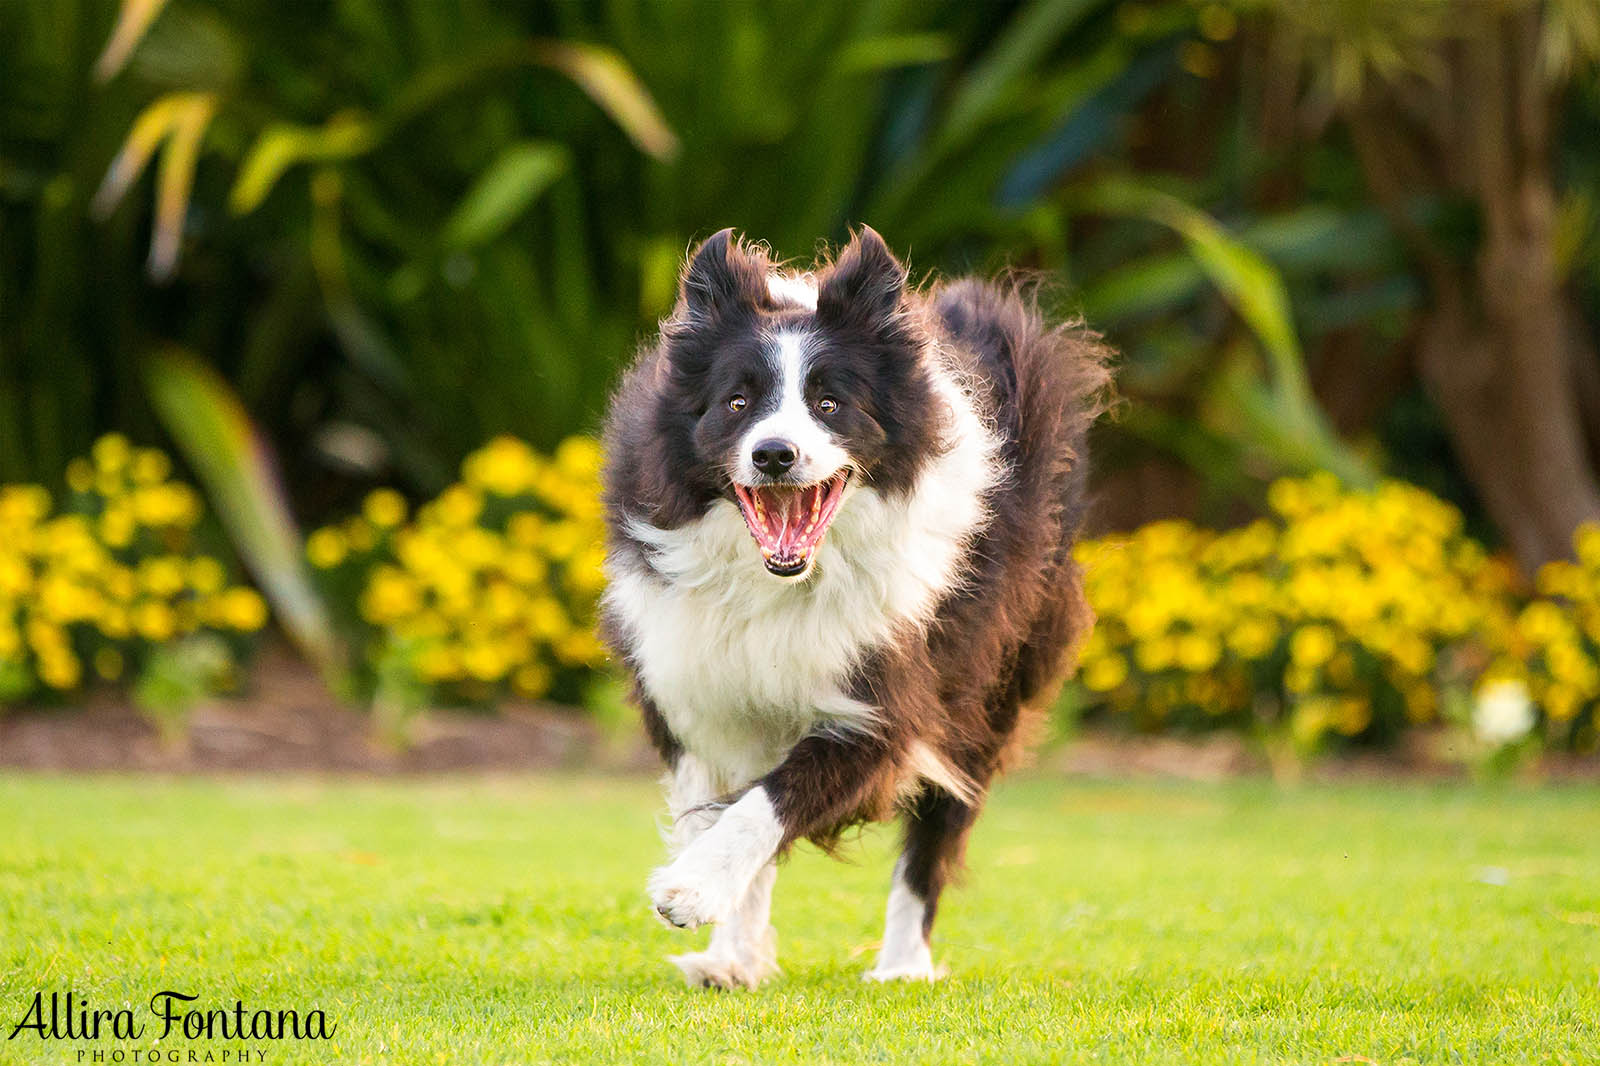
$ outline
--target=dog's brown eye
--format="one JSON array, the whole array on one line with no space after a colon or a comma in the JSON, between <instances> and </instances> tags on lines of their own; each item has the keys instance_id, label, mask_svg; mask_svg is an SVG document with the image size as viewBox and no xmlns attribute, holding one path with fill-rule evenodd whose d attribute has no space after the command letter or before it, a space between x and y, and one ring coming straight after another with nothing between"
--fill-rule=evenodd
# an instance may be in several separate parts
<instances>
[{"instance_id":1,"label":"dog's brown eye","mask_svg":"<svg viewBox=\"0 0 1600 1066\"><path fill-rule=\"evenodd\" d=\"M824 397L817 403L817 408L820 413L824 415L828 415L833 413L838 410L839 404L833 397Z\"/></svg>"},{"instance_id":2,"label":"dog's brown eye","mask_svg":"<svg viewBox=\"0 0 1600 1066\"><path fill-rule=\"evenodd\" d=\"M741 411L747 406L747 399L742 395L736 394L727 401L727 405L730 410L736 412Z\"/></svg>"}]
</instances>

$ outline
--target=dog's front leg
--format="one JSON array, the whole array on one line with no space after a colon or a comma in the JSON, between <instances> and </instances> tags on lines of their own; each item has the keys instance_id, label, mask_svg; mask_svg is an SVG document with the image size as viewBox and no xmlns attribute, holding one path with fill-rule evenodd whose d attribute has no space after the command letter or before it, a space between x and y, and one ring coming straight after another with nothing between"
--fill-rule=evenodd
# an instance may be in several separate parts
<instances>
[{"instance_id":1,"label":"dog's front leg","mask_svg":"<svg viewBox=\"0 0 1600 1066\"><path fill-rule=\"evenodd\" d=\"M795 840L832 828L868 806L883 783L893 747L882 735L848 732L827 732L809 735L792 749L779 766L762 778L669 865L657 870L649 881L649 894L657 913L673 925L688 928L727 920L767 863Z\"/></svg>"}]
</instances>

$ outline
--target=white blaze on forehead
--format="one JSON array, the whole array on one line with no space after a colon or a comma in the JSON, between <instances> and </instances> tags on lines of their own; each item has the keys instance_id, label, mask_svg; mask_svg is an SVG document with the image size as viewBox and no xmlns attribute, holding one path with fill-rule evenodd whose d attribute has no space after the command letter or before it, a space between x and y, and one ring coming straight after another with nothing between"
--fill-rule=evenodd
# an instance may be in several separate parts
<instances>
[{"instance_id":1,"label":"white blaze on forehead","mask_svg":"<svg viewBox=\"0 0 1600 1066\"><path fill-rule=\"evenodd\" d=\"M736 462L737 479L743 484L754 484L764 476L754 466L752 451L758 443L770 439L786 441L794 447L798 457L789 474L801 485L829 479L849 462L849 456L826 427L822 425L806 401L805 390L813 341L807 334L796 330L784 330L768 337L768 352L776 378L775 400L742 437Z\"/></svg>"},{"instance_id":2,"label":"white blaze on forehead","mask_svg":"<svg viewBox=\"0 0 1600 1066\"><path fill-rule=\"evenodd\" d=\"M811 311L815 311L817 303L817 290L814 282L807 274L768 274L768 285L769 293L776 302L794 304Z\"/></svg>"}]
</instances>

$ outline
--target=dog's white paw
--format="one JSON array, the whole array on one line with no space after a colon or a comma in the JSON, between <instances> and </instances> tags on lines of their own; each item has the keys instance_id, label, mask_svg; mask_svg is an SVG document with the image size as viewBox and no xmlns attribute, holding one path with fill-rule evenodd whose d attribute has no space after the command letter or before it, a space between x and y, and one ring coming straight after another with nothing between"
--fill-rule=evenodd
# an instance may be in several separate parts
<instances>
[{"instance_id":1,"label":"dog's white paw","mask_svg":"<svg viewBox=\"0 0 1600 1066\"><path fill-rule=\"evenodd\" d=\"M782 841L783 829L763 788L758 785L725 810L721 817L670 864L655 871L648 882L648 894L657 913L667 922L684 929L721 922L731 915L751 883L772 859Z\"/></svg>"},{"instance_id":2,"label":"dog's white paw","mask_svg":"<svg viewBox=\"0 0 1600 1066\"><path fill-rule=\"evenodd\" d=\"M864 980L879 982L900 981L937 981L948 975L948 969L942 965L936 966L928 959L887 967L880 965L863 975Z\"/></svg>"},{"instance_id":3,"label":"dog's white paw","mask_svg":"<svg viewBox=\"0 0 1600 1066\"><path fill-rule=\"evenodd\" d=\"M775 942L769 927L768 948L762 952L746 957L723 951L712 950L669 957L669 961L676 965L690 986L716 989L757 988L762 981L779 973L774 950Z\"/></svg>"},{"instance_id":4,"label":"dog's white paw","mask_svg":"<svg viewBox=\"0 0 1600 1066\"><path fill-rule=\"evenodd\" d=\"M691 929L724 921L732 912L739 898L726 879L709 878L693 863L687 863L681 860L655 870L648 882L648 895L657 914L666 922L679 928Z\"/></svg>"}]
</instances>

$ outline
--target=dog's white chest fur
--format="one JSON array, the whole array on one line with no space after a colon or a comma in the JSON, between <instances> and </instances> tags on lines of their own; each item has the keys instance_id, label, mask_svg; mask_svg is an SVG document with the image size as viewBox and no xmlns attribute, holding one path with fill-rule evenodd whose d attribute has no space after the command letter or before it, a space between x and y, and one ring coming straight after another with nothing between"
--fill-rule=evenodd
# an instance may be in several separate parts
<instances>
[{"instance_id":1,"label":"dog's white chest fur","mask_svg":"<svg viewBox=\"0 0 1600 1066\"><path fill-rule=\"evenodd\" d=\"M993 436L967 397L943 373L935 373L936 393L951 409L945 450L932 459L907 497L887 499L869 486L850 490L808 580L794 584L771 578L735 504L721 499L697 522L668 531L635 520L629 532L652 553L650 569L630 560L612 560L607 606L625 630L643 686L682 746L706 762L727 789L746 784L770 770L799 739L824 722L864 725L876 711L845 692L851 672L867 654L892 640L919 637L942 597L960 582L967 545L986 519L986 495L998 477Z\"/></svg>"}]
</instances>

